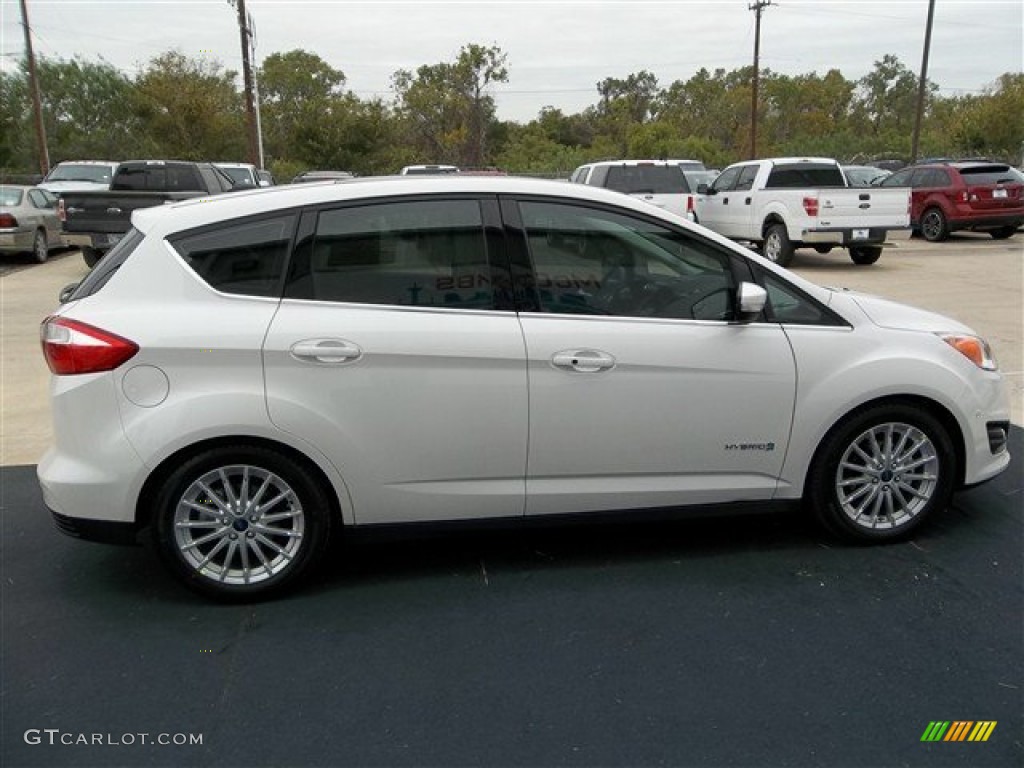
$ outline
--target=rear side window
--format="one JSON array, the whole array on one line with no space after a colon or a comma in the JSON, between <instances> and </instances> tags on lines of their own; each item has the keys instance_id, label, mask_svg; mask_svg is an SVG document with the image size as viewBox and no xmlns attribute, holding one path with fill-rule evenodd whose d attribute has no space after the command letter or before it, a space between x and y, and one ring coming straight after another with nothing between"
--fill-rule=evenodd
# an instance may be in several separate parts
<instances>
[{"instance_id":1,"label":"rear side window","mask_svg":"<svg viewBox=\"0 0 1024 768\"><path fill-rule=\"evenodd\" d=\"M479 201L473 200L422 200L403 202L381 203L322 211L318 214L314 238L298 251L286 294L290 298L352 303L452 309L489 309L493 307L493 290Z\"/></svg>"},{"instance_id":2,"label":"rear side window","mask_svg":"<svg viewBox=\"0 0 1024 768\"><path fill-rule=\"evenodd\" d=\"M606 188L629 194L647 193L652 194L677 194L690 192L680 166L674 165L641 165L613 166L608 169Z\"/></svg>"},{"instance_id":3,"label":"rear side window","mask_svg":"<svg viewBox=\"0 0 1024 768\"><path fill-rule=\"evenodd\" d=\"M224 293L270 297L280 295L284 267L295 227L296 216L292 214L273 218L239 222L168 239L191 269L205 282L213 288Z\"/></svg>"},{"instance_id":4,"label":"rear side window","mask_svg":"<svg viewBox=\"0 0 1024 768\"><path fill-rule=\"evenodd\" d=\"M842 187L846 186L844 178L838 165L815 163L801 163L799 164L779 164L772 169L766 183L766 188L803 188Z\"/></svg>"},{"instance_id":5,"label":"rear side window","mask_svg":"<svg viewBox=\"0 0 1024 768\"><path fill-rule=\"evenodd\" d=\"M964 182L969 186L980 185L995 185L1001 183L1008 183L1019 182L1019 179L1015 178L1009 166L1003 165L989 165L985 166L967 167L958 169Z\"/></svg>"},{"instance_id":6,"label":"rear side window","mask_svg":"<svg viewBox=\"0 0 1024 768\"><path fill-rule=\"evenodd\" d=\"M92 269L72 293L68 300L72 301L90 296L101 290L120 267L135 250L145 237L139 230L132 228Z\"/></svg>"}]
</instances>

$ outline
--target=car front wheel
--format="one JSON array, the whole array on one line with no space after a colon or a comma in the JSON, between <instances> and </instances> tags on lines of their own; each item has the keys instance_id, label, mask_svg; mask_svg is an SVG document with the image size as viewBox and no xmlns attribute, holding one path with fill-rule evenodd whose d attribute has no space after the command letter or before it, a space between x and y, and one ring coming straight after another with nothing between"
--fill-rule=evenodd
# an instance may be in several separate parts
<instances>
[{"instance_id":1,"label":"car front wheel","mask_svg":"<svg viewBox=\"0 0 1024 768\"><path fill-rule=\"evenodd\" d=\"M817 517L828 529L844 538L862 541L889 541L904 538L924 522L931 513L948 505L953 490L954 454L951 439L942 424L928 412L914 405L882 404L856 413L836 427L825 439L808 477L808 499Z\"/></svg>"},{"instance_id":2,"label":"car front wheel","mask_svg":"<svg viewBox=\"0 0 1024 768\"><path fill-rule=\"evenodd\" d=\"M168 477L158 494L154 532L159 552L173 573L193 589L213 597L231 599L262 597L294 585L322 556L329 536L331 507L325 491L307 469L289 457L272 450L256 446L210 449L187 460Z\"/></svg>"}]
</instances>

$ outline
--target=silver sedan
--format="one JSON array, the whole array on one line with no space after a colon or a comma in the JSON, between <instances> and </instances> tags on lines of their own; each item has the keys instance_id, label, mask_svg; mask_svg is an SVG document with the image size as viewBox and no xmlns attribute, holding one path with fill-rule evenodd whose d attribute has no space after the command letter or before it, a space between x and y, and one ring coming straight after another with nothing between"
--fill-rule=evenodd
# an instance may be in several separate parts
<instances>
[{"instance_id":1,"label":"silver sedan","mask_svg":"<svg viewBox=\"0 0 1024 768\"><path fill-rule=\"evenodd\" d=\"M17 185L0 185L0 254L28 252L37 263L45 262L51 249L64 246L56 211L57 199L53 194L37 187Z\"/></svg>"}]
</instances>

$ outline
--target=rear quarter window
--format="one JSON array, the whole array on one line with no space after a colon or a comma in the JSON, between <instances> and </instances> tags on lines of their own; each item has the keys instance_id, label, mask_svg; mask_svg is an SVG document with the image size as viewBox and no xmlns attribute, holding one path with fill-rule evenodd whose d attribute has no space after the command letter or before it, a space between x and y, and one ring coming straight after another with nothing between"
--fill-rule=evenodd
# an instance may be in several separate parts
<instances>
[{"instance_id":1,"label":"rear quarter window","mask_svg":"<svg viewBox=\"0 0 1024 768\"><path fill-rule=\"evenodd\" d=\"M136 249L145 237L139 230L132 228L91 270L69 297L68 302L94 295L102 289Z\"/></svg>"},{"instance_id":2,"label":"rear quarter window","mask_svg":"<svg viewBox=\"0 0 1024 768\"><path fill-rule=\"evenodd\" d=\"M297 216L290 214L267 219L242 221L169 238L171 244L190 268L212 288L225 293L266 297L279 297L282 286L284 270L294 231Z\"/></svg>"}]
</instances>

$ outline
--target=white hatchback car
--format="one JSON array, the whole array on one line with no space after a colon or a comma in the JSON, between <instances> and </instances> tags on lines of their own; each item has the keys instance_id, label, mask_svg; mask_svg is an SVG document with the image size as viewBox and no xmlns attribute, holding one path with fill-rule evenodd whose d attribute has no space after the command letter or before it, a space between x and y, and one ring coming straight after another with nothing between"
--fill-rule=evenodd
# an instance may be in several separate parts
<instances>
[{"instance_id":1,"label":"white hatchback car","mask_svg":"<svg viewBox=\"0 0 1024 768\"><path fill-rule=\"evenodd\" d=\"M830 529L853 538L883 542L906 535L946 505L954 488L986 481L1007 467L1008 395L985 342L956 321L884 300L818 287L709 232L625 195L586 186L508 177L453 177L369 179L255 190L136 211L132 230L41 325L43 349L51 371L55 442L37 468L45 500L61 530L87 539L130 540L150 528L167 565L184 581L210 595L252 597L292 585L324 555L331 531L353 526L478 518L534 518L553 514L745 503L758 510L802 497Z\"/></svg>"}]
</instances>

